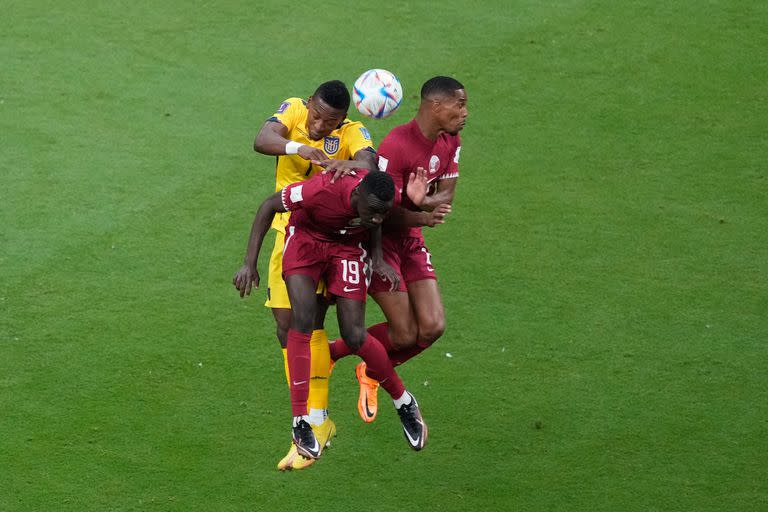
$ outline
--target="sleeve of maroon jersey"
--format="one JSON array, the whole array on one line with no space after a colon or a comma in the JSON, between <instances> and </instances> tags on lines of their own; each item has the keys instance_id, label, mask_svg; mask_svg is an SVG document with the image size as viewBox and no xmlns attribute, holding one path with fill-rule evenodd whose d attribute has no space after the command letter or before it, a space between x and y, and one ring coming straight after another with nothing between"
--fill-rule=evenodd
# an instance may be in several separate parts
<instances>
[{"instance_id":1,"label":"sleeve of maroon jersey","mask_svg":"<svg viewBox=\"0 0 768 512\"><path fill-rule=\"evenodd\" d=\"M461 148L461 140L458 134L452 137L453 144L453 148L451 150L452 155L447 169L439 179L457 178L459 174L458 166Z\"/></svg>"},{"instance_id":2,"label":"sleeve of maroon jersey","mask_svg":"<svg viewBox=\"0 0 768 512\"><path fill-rule=\"evenodd\" d=\"M291 184L283 188L281 192L281 201L286 211L293 211L305 208L312 204L319 190L323 188L322 175L318 175L308 180Z\"/></svg>"},{"instance_id":3,"label":"sleeve of maroon jersey","mask_svg":"<svg viewBox=\"0 0 768 512\"><path fill-rule=\"evenodd\" d=\"M407 162L403 157L403 151L395 136L391 133L383 139L379 147L378 154L378 170L389 173L393 179L395 187L395 205L400 202L409 171Z\"/></svg>"}]
</instances>

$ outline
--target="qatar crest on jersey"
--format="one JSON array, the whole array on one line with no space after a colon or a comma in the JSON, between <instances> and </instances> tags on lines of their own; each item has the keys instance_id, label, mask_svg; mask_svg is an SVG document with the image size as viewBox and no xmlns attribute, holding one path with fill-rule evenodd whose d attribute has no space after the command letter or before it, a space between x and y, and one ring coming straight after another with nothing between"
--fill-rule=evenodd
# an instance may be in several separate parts
<instances>
[{"instance_id":1,"label":"qatar crest on jersey","mask_svg":"<svg viewBox=\"0 0 768 512\"><path fill-rule=\"evenodd\" d=\"M432 155L429 162L429 171L431 174L436 173L438 169L440 164L440 160L438 156L436 155Z\"/></svg>"},{"instance_id":2,"label":"qatar crest on jersey","mask_svg":"<svg viewBox=\"0 0 768 512\"><path fill-rule=\"evenodd\" d=\"M326 154L331 155L335 154L339 150L340 142L339 137L325 137L324 142L324 150Z\"/></svg>"}]
</instances>

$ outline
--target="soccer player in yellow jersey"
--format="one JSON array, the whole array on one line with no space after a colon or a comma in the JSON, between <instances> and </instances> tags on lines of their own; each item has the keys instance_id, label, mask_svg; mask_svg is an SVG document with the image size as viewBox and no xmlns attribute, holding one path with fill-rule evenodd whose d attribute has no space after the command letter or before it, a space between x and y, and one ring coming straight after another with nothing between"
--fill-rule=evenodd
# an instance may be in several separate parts
<instances>
[{"instance_id":1,"label":"soccer player in yellow jersey","mask_svg":"<svg viewBox=\"0 0 768 512\"><path fill-rule=\"evenodd\" d=\"M305 180L324 169L330 173L345 168L377 169L376 155L369 132L362 123L349 120L346 116L350 101L349 91L342 82L335 80L321 84L307 101L294 97L285 100L261 128L254 142L254 150L260 153L277 156L275 190L279 191L289 184ZM320 443L329 444L336 431L334 423L327 417L328 399L328 379L330 371L330 357L327 336L323 328L323 322L328 305L319 294L318 299L321 303L310 342L311 352L311 374L308 404L310 422ZM274 215L272 227L276 232L275 244L270 259L266 307L271 308L276 322L277 334L283 353L287 378L290 382L287 361L287 335L291 317L290 303L285 283L282 278L282 259L285 231L290 212ZM303 469L315 461L299 456L293 443L288 453L277 465L280 470Z\"/></svg>"}]
</instances>

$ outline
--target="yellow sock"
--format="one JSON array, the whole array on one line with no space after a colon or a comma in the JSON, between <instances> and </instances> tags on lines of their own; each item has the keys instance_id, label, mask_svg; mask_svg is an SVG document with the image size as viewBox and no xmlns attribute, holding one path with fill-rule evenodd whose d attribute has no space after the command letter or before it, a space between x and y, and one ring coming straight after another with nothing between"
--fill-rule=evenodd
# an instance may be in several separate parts
<instances>
[{"instance_id":1,"label":"yellow sock","mask_svg":"<svg viewBox=\"0 0 768 512\"><path fill-rule=\"evenodd\" d=\"M289 387L290 389L290 375L286 348L282 348L282 352L284 360L284 365L286 380Z\"/></svg>"},{"instance_id":2,"label":"yellow sock","mask_svg":"<svg viewBox=\"0 0 768 512\"><path fill-rule=\"evenodd\" d=\"M311 373L308 402L308 408L326 410L328 407L328 381L330 370L330 352L328 344L328 339L325 330L314 330L310 339L311 361Z\"/></svg>"}]
</instances>

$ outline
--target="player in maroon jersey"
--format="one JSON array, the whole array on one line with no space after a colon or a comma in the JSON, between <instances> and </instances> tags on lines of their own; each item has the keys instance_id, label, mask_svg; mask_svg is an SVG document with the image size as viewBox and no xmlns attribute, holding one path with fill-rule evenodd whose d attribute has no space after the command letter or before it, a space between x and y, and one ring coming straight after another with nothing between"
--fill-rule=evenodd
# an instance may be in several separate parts
<instances>
[{"instance_id":1,"label":"player in maroon jersey","mask_svg":"<svg viewBox=\"0 0 768 512\"><path fill-rule=\"evenodd\" d=\"M393 205L395 192L393 180L387 173L358 170L331 183L332 174L320 174L304 182L291 184L266 199L258 209L249 239L245 263L232 279L242 298L260 283L256 264L264 236L275 212L293 211L287 226L283 260L283 275L293 309L287 344L293 423L293 441L300 454L309 458L318 458L323 450L308 422L307 409L308 384L310 377L310 350L309 343L318 303L315 291L320 277L324 280L329 293L335 296L341 338L333 344L338 355L357 354L365 361L369 372L391 395L403 425L404 433L412 448L420 451L427 439L427 427L423 420L416 400L405 388L394 369L384 348L365 328L365 302L369 276L369 248L372 252L370 260L373 273L395 285L400 284L396 273L382 258L380 246L380 225ZM373 235L372 248L368 243Z\"/></svg>"},{"instance_id":2,"label":"player in maroon jersey","mask_svg":"<svg viewBox=\"0 0 768 512\"><path fill-rule=\"evenodd\" d=\"M401 206L413 214L425 215L438 208L450 210L459 174L458 165L461 146L459 131L464 127L467 116L467 96L463 85L452 77L437 76L425 82L421 90L421 103L416 117L408 123L394 128L381 142L378 153L378 167L393 177ZM394 366L403 363L427 348L443 334L445 327L445 314L430 253L425 245L421 228L392 227L388 223L383 226L383 258L399 273L400 283L395 290L391 290L391 283L374 275L368 291L384 312L387 322L372 326L367 330L385 346ZM359 412L364 421L371 422L376 417L378 383L371 376L363 362L357 366L357 375L360 382ZM406 183L414 173L425 176L430 185L430 194L419 197L408 198Z\"/></svg>"}]
</instances>

